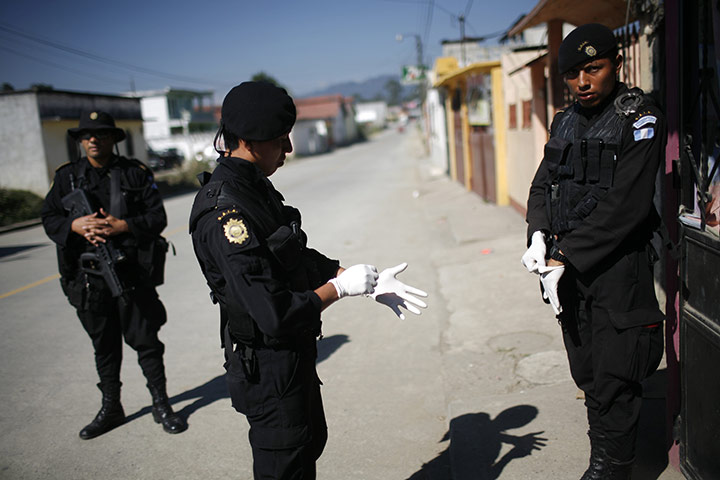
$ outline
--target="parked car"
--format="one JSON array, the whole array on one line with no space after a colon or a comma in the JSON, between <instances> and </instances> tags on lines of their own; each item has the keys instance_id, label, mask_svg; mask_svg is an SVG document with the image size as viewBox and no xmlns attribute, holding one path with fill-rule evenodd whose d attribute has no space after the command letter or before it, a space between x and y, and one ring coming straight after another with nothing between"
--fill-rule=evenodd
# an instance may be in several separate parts
<instances>
[{"instance_id":1,"label":"parked car","mask_svg":"<svg viewBox=\"0 0 720 480\"><path fill-rule=\"evenodd\" d=\"M152 170L158 170L170 169L178 167L183 163L184 157L180 154L176 148L172 148L159 152L152 150L154 149L148 148L148 164Z\"/></svg>"}]
</instances>

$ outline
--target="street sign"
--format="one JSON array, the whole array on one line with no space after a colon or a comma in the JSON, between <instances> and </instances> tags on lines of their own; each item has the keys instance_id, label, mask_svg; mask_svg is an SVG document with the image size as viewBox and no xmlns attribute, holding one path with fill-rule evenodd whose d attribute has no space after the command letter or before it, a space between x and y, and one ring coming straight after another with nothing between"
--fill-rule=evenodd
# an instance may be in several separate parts
<instances>
[{"instance_id":1,"label":"street sign","mask_svg":"<svg viewBox=\"0 0 720 480\"><path fill-rule=\"evenodd\" d=\"M407 85L420 83L420 81L425 79L425 67L421 66L411 65L407 65L402 67L402 72L401 83Z\"/></svg>"}]
</instances>

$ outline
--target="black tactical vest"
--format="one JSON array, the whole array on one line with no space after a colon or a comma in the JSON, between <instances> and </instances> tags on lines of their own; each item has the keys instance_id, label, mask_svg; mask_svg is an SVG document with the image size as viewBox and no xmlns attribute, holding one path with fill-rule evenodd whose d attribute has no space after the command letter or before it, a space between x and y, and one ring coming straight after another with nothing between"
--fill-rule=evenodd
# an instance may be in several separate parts
<instances>
[{"instance_id":1,"label":"black tactical vest","mask_svg":"<svg viewBox=\"0 0 720 480\"><path fill-rule=\"evenodd\" d=\"M595 122L579 137L577 133L580 114L577 105L562 114L559 119L552 137L545 146L545 160L549 173L549 181L546 187L546 204L553 233L561 236L578 227L584 219L591 213L613 184L615 172L624 126L629 115L635 111L643 101L642 90L632 89L619 95L615 108L607 108ZM635 102L631 108L622 108L628 99Z\"/></svg>"},{"instance_id":2,"label":"black tactical vest","mask_svg":"<svg viewBox=\"0 0 720 480\"><path fill-rule=\"evenodd\" d=\"M318 270L313 260L304 254L307 239L301 228L301 216L297 209L282 204L280 198L272 198L270 202L265 202L254 187L243 179L211 181L203 185L196 197L190 216L190 234L194 232L200 219L211 211L220 211L233 208L250 223L256 236L260 243L261 255L266 255L270 260L274 270L285 278L290 289L296 291L303 291L317 288L322 283L315 277ZM265 345L277 344L280 339L272 339L262 335L247 312L232 311L233 319L228 318L228 313L224 308L225 292L208 281L214 302L219 302L221 307L221 336L227 322L230 322L233 337L245 344L256 344L261 338ZM205 266L201 264L201 268L204 272Z\"/></svg>"}]
</instances>

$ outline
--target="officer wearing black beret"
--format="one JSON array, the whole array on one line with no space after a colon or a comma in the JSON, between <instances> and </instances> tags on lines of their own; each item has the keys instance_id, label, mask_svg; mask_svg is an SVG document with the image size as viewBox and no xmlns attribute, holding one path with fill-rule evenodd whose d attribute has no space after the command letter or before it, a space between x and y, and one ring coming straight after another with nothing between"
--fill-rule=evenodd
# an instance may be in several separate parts
<instances>
[{"instance_id":1,"label":"officer wearing black beret","mask_svg":"<svg viewBox=\"0 0 720 480\"><path fill-rule=\"evenodd\" d=\"M655 296L652 265L657 257L649 241L659 225L659 217L653 205L655 179L664 154L666 127L663 114L639 88L630 89L618 79L622 61L613 32L601 24L587 24L574 29L561 43L558 61L559 71L576 102L555 116L542 161L532 182L527 207L528 247L521 261L530 272L539 274L545 299L552 307L560 322L573 378L585 394L591 450L589 467L582 476L583 480L630 478L642 393L641 381L655 371L663 353L662 315Z\"/></svg>"},{"instance_id":2,"label":"officer wearing black beret","mask_svg":"<svg viewBox=\"0 0 720 480\"><path fill-rule=\"evenodd\" d=\"M190 218L190 230L196 255L211 291L213 300L220 305L221 337L225 352L228 387L234 408L246 416L250 426L249 438L254 460L253 470L255 479L316 479L316 461L323 451L327 438L327 429L315 364L317 355L316 339L321 333L321 311L339 299L348 296L367 295L388 306L403 319L400 306L418 315L425 304L413 295L426 296L425 292L403 284L395 276L408 266L402 264L379 273L373 265L358 264L344 270L339 263L308 247L306 234L301 228L300 211L283 203L284 199L268 178L281 166L292 149L289 133L296 119L295 104L285 90L266 82L245 82L233 88L223 100L221 125L218 135L224 140L224 148L215 171L202 177L204 185L196 196Z\"/></svg>"},{"instance_id":3,"label":"officer wearing black beret","mask_svg":"<svg viewBox=\"0 0 720 480\"><path fill-rule=\"evenodd\" d=\"M165 210L151 171L139 161L117 155L114 151L115 144L125 139L125 132L116 126L112 115L101 111L88 111L81 115L78 127L69 129L68 135L83 146L86 156L64 164L57 169L53 184L44 201L41 216L46 233L56 243L62 288L92 341L102 397L102 406L93 421L78 433L82 439L94 438L124 423L125 415L120 400L122 352L122 340L138 352L138 360L151 394L153 419L169 433L179 433L187 428L185 421L172 410L166 391L166 380L163 359L164 345L158 338L158 331L166 321L166 311L155 289L161 282L167 245L160 235L167 223ZM82 211L82 196L86 198L88 210Z\"/></svg>"}]
</instances>

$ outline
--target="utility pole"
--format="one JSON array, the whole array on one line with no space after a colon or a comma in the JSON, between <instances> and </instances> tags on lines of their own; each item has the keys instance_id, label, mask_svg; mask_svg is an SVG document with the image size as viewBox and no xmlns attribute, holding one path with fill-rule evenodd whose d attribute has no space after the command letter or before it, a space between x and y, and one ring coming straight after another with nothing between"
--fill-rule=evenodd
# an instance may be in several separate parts
<instances>
[{"instance_id":1,"label":"utility pole","mask_svg":"<svg viewBox=\"0 0 720 480\"><path fill-rule=\"evenodd\" d=\"M420 98L422 103L424 103L426 95L426 81L425 66L423 60L423 48L422 41L420 35L411 33L401 34L396 35L396 40L400 42L404 39L405 36L412 36L415 38L416 50L417 59L416 60L418 69L420 73Z\"/></svg>"},{"instance_id":2,"label":"utility pole","mask_svg":"<svg viewBox=\"0 0 720 480\"><path fill-rule=\"evenodd\" d=\"M465 30L465 16L461 14L458 18L460 29L461 36L460 40L461 54L461 65L462 67L466 66L465 37L466 39Z\"/></svg>"}]
</instances>

